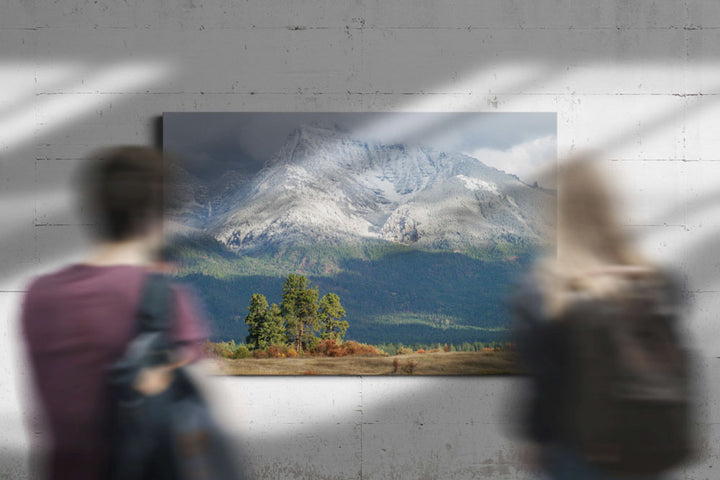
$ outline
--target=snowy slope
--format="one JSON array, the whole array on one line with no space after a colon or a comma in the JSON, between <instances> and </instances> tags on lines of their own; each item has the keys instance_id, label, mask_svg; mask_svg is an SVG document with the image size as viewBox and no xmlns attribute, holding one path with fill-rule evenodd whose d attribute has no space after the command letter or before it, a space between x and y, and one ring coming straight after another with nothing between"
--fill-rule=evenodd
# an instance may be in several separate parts
<instances>
[{"instance_id":1,"label":"snowy slope","mask_svg":"<svg viewBox=\"0 0 720 480\"><path fill-rule=\"evenodd\" d=\"M361 141L335 127L301 126L290 135L274 157L252 180L240 182L235 190L231 178L216 192L198 189L204 199L205 207L196 203L184 213L185 224L200 226L222 243L233 249L242 250L297 243L308 244L339 244L366 239L380 239L431 248L454 249L512 238L536 243L545 235L548 222L541 207L553 198L548 193L525 184L515 177L485 165L479 160L465 155L440 152L419 146L383 145Z\"/></svg>"}]
</instances>

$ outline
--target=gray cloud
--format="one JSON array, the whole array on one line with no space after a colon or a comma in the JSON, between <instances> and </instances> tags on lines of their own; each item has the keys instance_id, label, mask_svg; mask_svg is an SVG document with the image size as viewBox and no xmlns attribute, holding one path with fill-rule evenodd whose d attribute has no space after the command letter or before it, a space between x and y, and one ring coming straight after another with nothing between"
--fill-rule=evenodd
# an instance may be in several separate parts
<instances>
[{"instance_id":1,"label":"gray cloud","mask_svg":"<svg viewBox=\"0 0 720 480\"><path fill-rule=\"evenodd\" d=\"M440 151L470 153L480 150L508 150L517 145L556 134L556 113L369 113L257 113L251 112L201 113L168 113L163 116L165 149L179 155L192 173L206 177L217 175L229 167L250 172L258 170L279 148L291 132L300 125L317 123L336 125L362 140L389 144L400 143L412 145L425 145Z\"/></svg>"}]
</instances>

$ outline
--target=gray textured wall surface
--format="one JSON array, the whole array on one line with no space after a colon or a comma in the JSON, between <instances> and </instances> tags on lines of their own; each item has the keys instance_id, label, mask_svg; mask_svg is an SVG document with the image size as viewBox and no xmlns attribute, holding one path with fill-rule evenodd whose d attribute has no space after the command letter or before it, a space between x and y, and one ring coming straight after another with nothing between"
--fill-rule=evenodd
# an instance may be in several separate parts
<instances>
[{"instance_id":1,"label":"gray textured wall surface","mask_svg":"<svg viewBox=\"0 0 720 480\"><path fill-rule=\"evenodd\" d=\"M152 143L154 119L166 111L557 111L559 155L587 147L602 150L624 200L623 223L653 257L684 272L693 306L685 328L698 347L703 396L699 406L703 451L700 459L675 473L678 479L717 479L720 432L719 334L720 284L720 128L718 103L720 88L720 4L710 1L474 0L425 1L329 0L125 0L4 0L0 5L0 310L0 478L25 478L28 474L28 380L17 333L17 313L28 278L78 258L86 244L73 201L71 178L88 151L107 144ZM507 405L517 382L509 379L457 378L237 378L207 382L224 420L257 479L412 479L531 478L526 448L512 437Z\"/></svg>"}]
</instances>

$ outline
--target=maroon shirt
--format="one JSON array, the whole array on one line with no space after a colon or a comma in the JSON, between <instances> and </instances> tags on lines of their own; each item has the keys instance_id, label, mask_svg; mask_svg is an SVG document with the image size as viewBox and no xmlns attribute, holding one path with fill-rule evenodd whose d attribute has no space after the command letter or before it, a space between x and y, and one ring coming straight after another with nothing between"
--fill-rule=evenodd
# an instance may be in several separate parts
<instances>
[{"instance_id":1,"label":"maroon shirt","mask_svg":"<svg viewBox=\"0 0 720 480\"><path fill-rule=\"evenodd\" d=\"M43 407L52 445L49 454L49 477L53 479L104 479L107 460L107 446L103 431L107 405L106 368L121 356L136 331L136 315L146 268L137 265L96 266L75 264L54 273L37 278L30 286L23 305L22 324L40 402ZM206 336L206 331L195 304L188 290L175 285L174 318L170 336L180 345L197 346Z\"/></svg>"}]
</instances>

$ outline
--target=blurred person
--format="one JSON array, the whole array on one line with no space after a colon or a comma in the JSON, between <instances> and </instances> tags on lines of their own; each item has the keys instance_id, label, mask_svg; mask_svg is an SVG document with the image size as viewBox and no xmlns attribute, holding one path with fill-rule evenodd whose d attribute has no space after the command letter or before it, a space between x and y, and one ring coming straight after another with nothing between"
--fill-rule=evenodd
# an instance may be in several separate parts
<instances>
[{"instance_id":1,"label":"blurred person","mask_svg":"<svg viewBox=\"0 0 720 480\"><path fill-rule=\"evenodd\" d=\"M688 356L679 338L676 323L682 307L682 288L676 276L651 264L632 247L615 216L612 198L592 158L576 158L560 166L557 172L557 223L554 254L538 261L513 298L518 348L529 379L529 394L525 400L523 426L526 434L538 447L539 467L551 479L583 479L662 478L662 473L686 460L691 450L689 409Z\"/></svg>"},{"instance_id":2,"label":"blurred person","mask_svg":"<svg viewBox=\"0 0 720 480\"><path fill-rule=\"evenodd\" d=\"M30 284L22 308L22 328L47 438L33 457L38 457L44 465L34 466L45 479L108 479L110 449L107 428L110 397L107 379L108 368L121 357L137 332L137 312L145 280L155 270L163 270L160 254L163 244L163 158L160 152L146 147L130 146L104 150L91 157L81 177L82 204L89 213L97 244L84 260L37 278ZM172 316L169 336L174 344L173 363L140 370L134 381L134 387L141 395L152 396L162 394L174 380L174 369L199 358L200 344L206 337L205 325L190 291L172 284Z\"/></svg>"}]
</instances>

